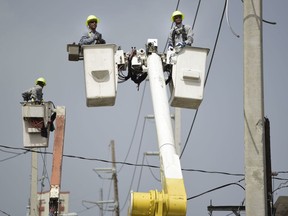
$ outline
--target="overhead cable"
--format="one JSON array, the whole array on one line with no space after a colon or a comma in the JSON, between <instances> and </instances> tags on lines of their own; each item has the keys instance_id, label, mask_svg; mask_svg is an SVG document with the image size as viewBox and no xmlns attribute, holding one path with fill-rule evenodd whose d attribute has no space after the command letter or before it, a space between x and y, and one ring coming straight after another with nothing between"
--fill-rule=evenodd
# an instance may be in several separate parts
<instances>
[{"instance_id":1,"label":"overhead cable","mask_svg":"<svg viewBox=\"0 0 288 216\"><path fill-rule=\"evenodd\" d=\"M130 194L130 190L131 191L135 176L136 170L137 167L135 166L133 171L132 178L130 184L130 185L127 196L126 197L123 207L120 209L120 213L123 210L126 205L127 202ZM136 165L138 162L138 160L142 144L143 137L145 125L146 123L146 118L145 118L142 129L142 135L141 133L140 143L139 145L137 154L136 159Z\"/></svg>"},{"instance_id":2,"label":"overhead cable","mask_svg":"<svg viewBox=\"0 0 288 216\"><path fill-rule=\"evenodd\" d=\"M245 179L242 179L236 182L230 183L214 188L209 190L197 195L187 198L187 200L190 200L201 196L208 193L224 188L232 185L236 185L240 187L244 190L246 189L241 185L239 183Z\"/></svg>"},{"instance_id":3,"label":"overhead cable","mask_svg":"<svg viewBox=\"0 0 288 216\"><path fill-rule=\"evenodd\" d=\"M225 2L222 14L220 21L216 38L213 49L212 54L208 68L207 73L207 75L204 82L204 87L205 87L209 76L211 67L214 57L216 49L218 42L221 29L224 16L227 3L227 0L225 0ZM190 129L184 145L180 155L180 159L182 157L188 142L196 119L198 113L198 109L197 109L194 115Z\"/></svg>"},{"instance_id":4,"label":"overhead cable","mask_svg":"<svg viewBox=\"0 0 288 216\"><path fill-rule=\"evenodd\" d=\"M137 127L138 127L139 120L142 107L144 99L145 92L147 80L144 85L144 86L141 99L138 111L138 113L136 121L134 128L133 134L131 139L128 151L125 157L124 161L125 163L129 155L132 145L134 141L135 136ZM119 168L118 173L119 173L123 167L123 165Z\"/></svg>"},{"instance_id":5,"label":"overhead cable","mask_svg":"<svg viewBox=\"0 0 288 216\"><path fill-rule=\"evenodd\" d=\"M231 26L230 24L229 17L229 5L228 7L229 3L229 0L227 0L226 11L226 20L229 27L232 33L238 38L241 37L236 33L235 32Z\"/></svg>"}]
</instances>

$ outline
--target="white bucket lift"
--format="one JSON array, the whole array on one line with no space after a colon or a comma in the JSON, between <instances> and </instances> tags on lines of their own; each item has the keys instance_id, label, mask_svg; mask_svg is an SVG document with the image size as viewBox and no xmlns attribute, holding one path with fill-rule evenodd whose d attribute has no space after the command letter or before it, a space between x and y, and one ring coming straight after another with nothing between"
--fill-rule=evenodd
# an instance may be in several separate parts
<instances>
[{"instance_id":1,"label":"white bucket lift","mask_svg":"<svg viewBox=\"0 0 288 216\"><path fill-rule=\"evenodd\" d=\"M26 103L22 103L22 111L23 133L23 137L24 147L31 147L35 148L40 147L48 147L49 142L50 128L50 124L51 116L53 113L53 103L51 102L45 102L42 104L37 104L30 102L24 102Z\"/></svg>"},{"instance_id":2,"label":"white bucket lift","mask_svg":"<svg viewBox=\"0 0 288 216\"><path fill-rule=\"evenodd\" d=\"M85 45L81 47L83 48L84 64L85 81L86 89L86 103L88 107L101 106L113 106L115 103L117 88L117 83L118 73L117 66L115 62L115 55L117 47L115 44L99 44L95 45Z\"/></svg>"},{"instance_id":3,"label":"white bucket lift","mask_svg":"<svg viewBox=\"0 0 288 216\"><path fill-rule=\"evenodd\" d=\"M209 50L205 48L189 47L185 47L177 54L175 56L171 56L172 60L173 67L172 72L172 82L170 86L171 94L170 105L174 107L197 109L201 103L203 98L205 73L206 58L208 54Z\"/></svg>"}]
</instances>

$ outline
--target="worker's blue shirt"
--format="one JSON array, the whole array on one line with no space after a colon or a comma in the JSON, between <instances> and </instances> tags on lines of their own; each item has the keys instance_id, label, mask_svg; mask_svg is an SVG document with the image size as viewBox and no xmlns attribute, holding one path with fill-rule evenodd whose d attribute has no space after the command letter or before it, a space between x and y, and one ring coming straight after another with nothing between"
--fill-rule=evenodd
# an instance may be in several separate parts
<instances>
[{"instance_id":1,"label":"worker's blue shirt","mask_svg":"<svg viewBox=\"0 0 288 216\"><path fill-rule=\"evenodd\" d=\"M192 27L188 25L185 25L181 24L173 27L170 31L169 37L168 40L168 45L174 47L177 43L181 42L185 42L185 44L191 46L193 42L193 36ZM184 30L186 35L186 39L184 41L183 38L183 30ZM183 27L184 25L184 29Z\"/></svg>"},{"instance_id":2,"label":"worker's blue shirt","mask_svg":"<svg viewBox=\"0 0 288 216\"><path fill-rule=\"evenodd\" d=\"M90 30L88 32L84 33L79 42L80 45L84 45L99 44L104 42L100 42L105 40L102 39L102 37L101 33L100 33L96 31L94 32Z\"/></svg>"}]
</instances>

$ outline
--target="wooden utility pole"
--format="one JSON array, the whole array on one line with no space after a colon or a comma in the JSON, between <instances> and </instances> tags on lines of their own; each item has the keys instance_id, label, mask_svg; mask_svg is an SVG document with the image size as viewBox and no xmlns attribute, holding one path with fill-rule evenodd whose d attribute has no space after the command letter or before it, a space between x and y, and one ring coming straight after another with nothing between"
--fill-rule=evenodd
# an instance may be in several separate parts
<instances>
[{"instance_id":1,"label":"wooden utility pole","mask_svg":"<svg viewBox=\"0 0 288 216\"><path fill-rule=\"evenodd\" d=\"M244 129L245 157L246 208L246 216L267 216L267 191L266 180L265 151L265 137L264 118L263 67L262 36L262 0L248 0L244 2L244 16L243 20L244 28Z\"/></svg>"}]
</instances>

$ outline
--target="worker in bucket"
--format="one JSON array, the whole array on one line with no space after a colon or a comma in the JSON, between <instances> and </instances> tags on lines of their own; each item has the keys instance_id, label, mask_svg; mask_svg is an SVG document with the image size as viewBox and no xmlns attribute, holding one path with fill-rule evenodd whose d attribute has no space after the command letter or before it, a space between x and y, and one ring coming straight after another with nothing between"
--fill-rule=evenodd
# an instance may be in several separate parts
<instances>
[{"instance_id":1,"label":"worker in bucket","mask_svg":"<svg viewBox=\"0 0 288 216\"><path fill-rule=\"evenodd\" d=\"M172 23L173 21L175 25L174 26L170 31L169 37L168 40L168 48L169 50L173 50L173 48L178 47L182 48L185 46L191 46L193 42L193 36L192 27L188 25L184 25L182 22L184 18L184 14L180 11L179 12L178 10L173 12L171 17Z\"/></svg>"},{"instance_id":2,"label":"worker in bucket","mask_svg":"<svg viewBox=\"0 0 288 216\"><path fill-rule=\"evenodd\" d=\"M45 78L41 77L37 79L36 78L35 84L36 85L26 91L22 93L23 100L29 102L34 102L38 104L41 104L43 101L43 93L42 91L45 85L46 85L46 81Z\"/></svg>"},{"instance_id":3,"label":"worker in bucket","mask_svg":"<svg viewBox=\"0 0 288 216\"><path fill-rule=\"evenodd\" d=\"M100 21L101 20L97 17L93 15L89 15L86 20L86 25L88 29L88 32L84 33L79 42L80 45L85 45L100 44L104 44L107 42L102 38L102 34L95 30L97 29L97 25Z\"/></svg>"},{"instance_id":4,"label":"worker in bucket","mask_svg":"<svg viewBox=\"0 0 288 216\"><path fill-rule=\"evenodd\" d=\"M35 86L22 93L23 100L27 102L31 102L38 106L44 104L43 97L43 89L45 85L46 87L46 82L45 78L41 77L35 80ZM50 126L49 128L51 132L55 130L55 127L53 123L56 117L56 112L52 112L48 123ZM46 127L44 127L44 123L41 129L41 134L42 136L47 138L48 136L48 132ZM24 107L26 104L27 103L24 103Z\"/></svg>"}]
</instances>

